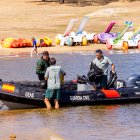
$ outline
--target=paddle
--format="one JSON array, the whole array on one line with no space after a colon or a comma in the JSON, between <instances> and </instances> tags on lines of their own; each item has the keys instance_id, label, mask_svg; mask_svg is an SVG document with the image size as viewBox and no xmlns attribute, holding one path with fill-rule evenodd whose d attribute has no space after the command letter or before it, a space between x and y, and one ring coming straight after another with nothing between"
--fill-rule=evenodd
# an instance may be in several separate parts
<instances>
[{"instance_id":1,"label":"paddle","mask_svg":"<svg viewBox=\"0 0 140 140\"><path fill-rule=\"evenodd\" d=\"M122 32L113 40L114 44L117 44L118 42L129 29L129 28L133 26L133 23L131 22L126 21L125 25L126 23L126 25Z\"/></svg>"},{"instance_id":2,"label":"paddle","mask_svg":"<svg viewBox=\"0 0 140 140\"><path fill-rule=\"evenodd\" d=\"M138 26L134 32L132 36L130 36L130 39L133 39L136 35L140 33L140 26Z\"/></svg>"}]
</instances>

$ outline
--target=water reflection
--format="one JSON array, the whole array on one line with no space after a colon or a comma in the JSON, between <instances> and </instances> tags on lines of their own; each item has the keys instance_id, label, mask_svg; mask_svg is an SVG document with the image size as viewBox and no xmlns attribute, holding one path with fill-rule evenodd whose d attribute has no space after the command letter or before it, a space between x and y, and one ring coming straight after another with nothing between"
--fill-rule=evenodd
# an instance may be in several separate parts
<instances>
[{"instance_id":1,"label":"water reflection","mask_svg":"<svg viewBox=\"0 0 140 140\"><path fill-rule=\"evenodd\" d=\"M18 110L1 111L0 116L0 131L3 132L0 136L2 139L2 136L6 136L13 133L17 135L19 139L25 138L33 140L38 138L44 140L50 138L51 136L61 138L68 140L75 139L83 139L81 140L87 139L91 140L92 139L112 139L112 136L114 137L113 139L124 139L131 140L135 134L137 140L139 137L140 117L139 113L140 109L140 104L130 104L132 105L127 105L99 106L95 106L75 107L71 108L71 107L62 108L59 110L54 110L48 111L45 109Z\"/></svg>"}]
</instances>

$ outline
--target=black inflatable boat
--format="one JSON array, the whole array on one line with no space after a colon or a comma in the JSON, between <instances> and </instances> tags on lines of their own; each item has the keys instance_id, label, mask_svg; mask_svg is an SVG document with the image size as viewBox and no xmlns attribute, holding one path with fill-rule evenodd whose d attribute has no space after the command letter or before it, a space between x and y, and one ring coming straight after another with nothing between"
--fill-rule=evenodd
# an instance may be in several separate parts
<instances>
[{"instance_id":1,"label":"black inflatable boat","mask_svg":"<svg viewBox=\"0 0 140 140\"><path fill-rule=\"evenodd\" d=\"M93 88L88 82L84 83L76 82L73 81L65 82L63 86L62 85L61 93L60 106L70 106L85 105L106 104L125 103L140 102L140 75L134 75L129 78L126 82L122 80L116 80L115 85L113 88L103 89L93 89ZM45 107L44 100L43 102L44 98L45 89L42 89L39 82L10 82L0 81L0 99L5 105L11 109L24 108L34 108Z\"/></svg>"}]
</instances>

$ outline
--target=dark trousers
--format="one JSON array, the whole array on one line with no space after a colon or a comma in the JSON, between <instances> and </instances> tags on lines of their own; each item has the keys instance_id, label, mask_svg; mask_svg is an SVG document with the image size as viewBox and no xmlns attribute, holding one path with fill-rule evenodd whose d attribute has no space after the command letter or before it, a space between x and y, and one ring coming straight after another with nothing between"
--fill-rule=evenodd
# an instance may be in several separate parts
<instances>
[{"instance_id":1,"label":"dark trousers","mask_svg":"<svg viewBox=\"0 0 140 140\"><path fill-rule=\"evenodd\" d=\"M40 84L43 89L47 89L47 82L44 77L44 74L38 74L38 78L40 82Z\"/></svg>"},{"instance_id":2,"label":"dark trousers","mask_svg":"<svg viewBox=\"0 0 140 140\"><path fill-rule=\"evenodd\" d=\"M44 75L45 74L38 74L38 78L40 82L41 81L45 80Z\"/></svg>"},{"instance_id":3,"label":"dark trousers","mask_svg":"<svg viewBox=\"0 0 140 140\"><path fill-rule=\"evenodd\" d=\"M99 77L98 77L95 82L95 84L100 86L101 88L105 88L107 85L107 75L103 75Z\"/></svg>"}]
</instances>

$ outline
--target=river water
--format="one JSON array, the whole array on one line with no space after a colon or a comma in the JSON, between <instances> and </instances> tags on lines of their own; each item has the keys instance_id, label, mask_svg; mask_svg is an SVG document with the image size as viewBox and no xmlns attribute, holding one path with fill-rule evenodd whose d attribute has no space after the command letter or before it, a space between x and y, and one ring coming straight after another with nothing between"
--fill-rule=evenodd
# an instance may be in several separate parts
<instances>
[{"instance_id":1,"label":"river water","mask_svg":"<svg viewBox=\"0 0 140 140\"><path fill-rule=\"evenodd\" d=\"M43 109L9 110L4 106L0 111L0 140L8 140L10 135L13 134L17 136L16 140L80 140L131 140L140 140L140 104L128 104L126 105L121 105L99 106L89 106L69 107L61 108L58 110L53 109L49 111L44 108ZM0 56L0 77L4 80L9 80L24 81L22 80L36 81L37 79L35 72L35 67L38 57L31 58L28 56L24 56L16 57L8 56L5 58ZM93 52L87 53L78 52L80 53L50 55L57 59L57 63L62 66L67 73L66 79L76 79L77 74L81 75L87 73L89 67L89 63L93 60L95 56ZM135 74L140 74L140 54L136 51L130 51L128 54L114 51L110 52L105 52L105 55L109 57L115 64L119 79L127 79L130 75Z\"/></svg>"}]
</instances>

